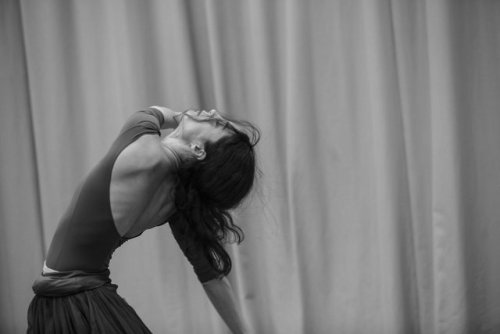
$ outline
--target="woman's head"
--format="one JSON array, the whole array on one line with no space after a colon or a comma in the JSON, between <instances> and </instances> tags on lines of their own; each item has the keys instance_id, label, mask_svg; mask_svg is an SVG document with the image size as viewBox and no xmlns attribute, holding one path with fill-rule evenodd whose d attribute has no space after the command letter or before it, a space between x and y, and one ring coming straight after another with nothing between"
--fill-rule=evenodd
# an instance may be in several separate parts
<instances>
[{"instance_id":1,"label":"woman's head","mask_svg":"<svg viewBox=\"0 0 500 334\"><path fill-rule=\"evenodd\" d=\"M182 137L188 141L197 160L188 166L191 176L191 181L198 191L200 196L211 205L215 206L223 210L231 209L237 206L246 196L250 191L254 181L257 168L254 148L260 137L260 133L253 125L248 122L230 120L222 116L214 110L207 112L203 111L199 112L191 111L186 112L187 117L183 117L182 128Z\"/></svg>"},{"instance_id":2,"label":"woman's head","mask_svg":"<svg viewBox=\"0 0 500 334\"><path fill-rule=\"evenodd\" d=\"M249 122L231 121L215 113L204 115L200 114L187 116L198 123L212 123L212 127L218 129L215 133L222 133L216 140L207 140L201 143L204 152L203 157L181 167L178 173L179 181L176 191L176 206L181 215L187 222L187 228L197 241L205 246L207 256L214 267L222 273L227 274L231 267L231 262L229 257L220 244L226 240L231 233L239 243L243 238L243 234L240 228L234 224L229 210L238 206L251 191L257 172L256 158L254 148L260 137L259 131ZM184 130L195 129L197 125L188 123ZM208 128L204 128L209 133L214 133ZM197 136L193 132L191 139Z\"/></svg>"},{"instance_id":3,"label":"woman's head","mask_svg":"<svg viewBox=\"0 0 500 334\"><path fill-rule=\"evenodd\" d=\"M180 141L186 149L181 151L183 163L193 162L193 160L200 160L204 159L206 154L205 147L206 143L211 143L216 142L223 137L229 135L230 133L229 129L225 126L228 122L214 110L207 112L203 110L200 111L188 110L183 113L178 126L174 132L170 136Z\"/></svg>"}]
</instances>

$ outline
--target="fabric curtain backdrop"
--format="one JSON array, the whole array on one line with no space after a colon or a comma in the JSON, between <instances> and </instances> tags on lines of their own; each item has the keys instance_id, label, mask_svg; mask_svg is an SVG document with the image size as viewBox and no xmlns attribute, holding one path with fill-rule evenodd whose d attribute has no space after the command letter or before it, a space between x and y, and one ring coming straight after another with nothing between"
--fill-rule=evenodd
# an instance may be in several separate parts
<instances>
[{"instance_id":1,"label":"fabric curtain backdrop","mask_svg":"<svg viewBox=\"0 0 500 334\"><path fill-rule=\"evenodd\" d=\"M252 198L236 212L237 221L247 234L242 245L229 247L235 266L230 276L252 333L497 333L500 329L500 118L500 1L412 1L192 0L27 1L4 0L0 2L0 104L1 108L0 137L0 266L0 332L21 334L26 328L26 310L33 295L30 284L40 271L52 234L79 181L105 153L127 116L148 105L165 105L180 110L191 108L216 108L236 118L245 118L258 124L263 134L258 150L263 175ZM228 333L166 227L151 230L119 249L111 263L112 278L120 291L154 333Z\"/></svg>"}]
</instances>

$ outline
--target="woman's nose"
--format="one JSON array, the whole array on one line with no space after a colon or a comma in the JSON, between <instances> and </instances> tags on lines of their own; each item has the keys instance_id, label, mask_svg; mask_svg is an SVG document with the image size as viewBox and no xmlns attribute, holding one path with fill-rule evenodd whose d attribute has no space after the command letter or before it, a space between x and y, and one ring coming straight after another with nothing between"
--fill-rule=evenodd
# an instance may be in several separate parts
<instances>
[{"instance_id":1,"label":"woman's nose","mask_svg":"<svg viewBox=\"0 0 500 334\"><path fill-rule=\"evenodd\" d=\"M216 112L215 109L213 109L209 111L203 110L201 111L201 115L204 116L209 117L207 118L211 118L215 116L216 116Z\"/></svg>"}]
</instances>

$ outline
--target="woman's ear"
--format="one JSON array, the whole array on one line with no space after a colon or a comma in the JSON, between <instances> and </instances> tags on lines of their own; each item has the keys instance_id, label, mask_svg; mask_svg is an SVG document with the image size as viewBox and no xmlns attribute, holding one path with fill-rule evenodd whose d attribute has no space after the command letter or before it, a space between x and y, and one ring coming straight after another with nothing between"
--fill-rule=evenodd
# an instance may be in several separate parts
<instances>
[{"instance_id":1,"label":"woman's ear","mask_svg":"<svg viewBox=\"0 0 500 334\"><path fill-rule=\"evenodd\" d=\"M205 159L206 155L206 153L204 149L204 147L197 143L191 143L190 146L190 148L197 160L201 160Z\"/></svg>"}]
</instances>

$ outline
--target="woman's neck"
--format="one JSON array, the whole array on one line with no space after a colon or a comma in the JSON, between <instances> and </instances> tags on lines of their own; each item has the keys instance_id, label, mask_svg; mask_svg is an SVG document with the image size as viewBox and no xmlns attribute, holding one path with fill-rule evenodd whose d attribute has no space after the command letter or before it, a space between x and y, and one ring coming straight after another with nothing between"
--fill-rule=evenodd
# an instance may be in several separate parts
<instances>
[{"instance_id":1,"label":"woman's neck","mask_svg":"<svg viewBox=\"0 0 500 334\"><path fill-rule=\"evenodd\" d=\"M161 142L162 147L165 153L167 160L173 171L177 171L182 167L189 161L191 156L191 152L188 145L177 138L174 138L166 136Z\"/></svg>"}]
</instances>

